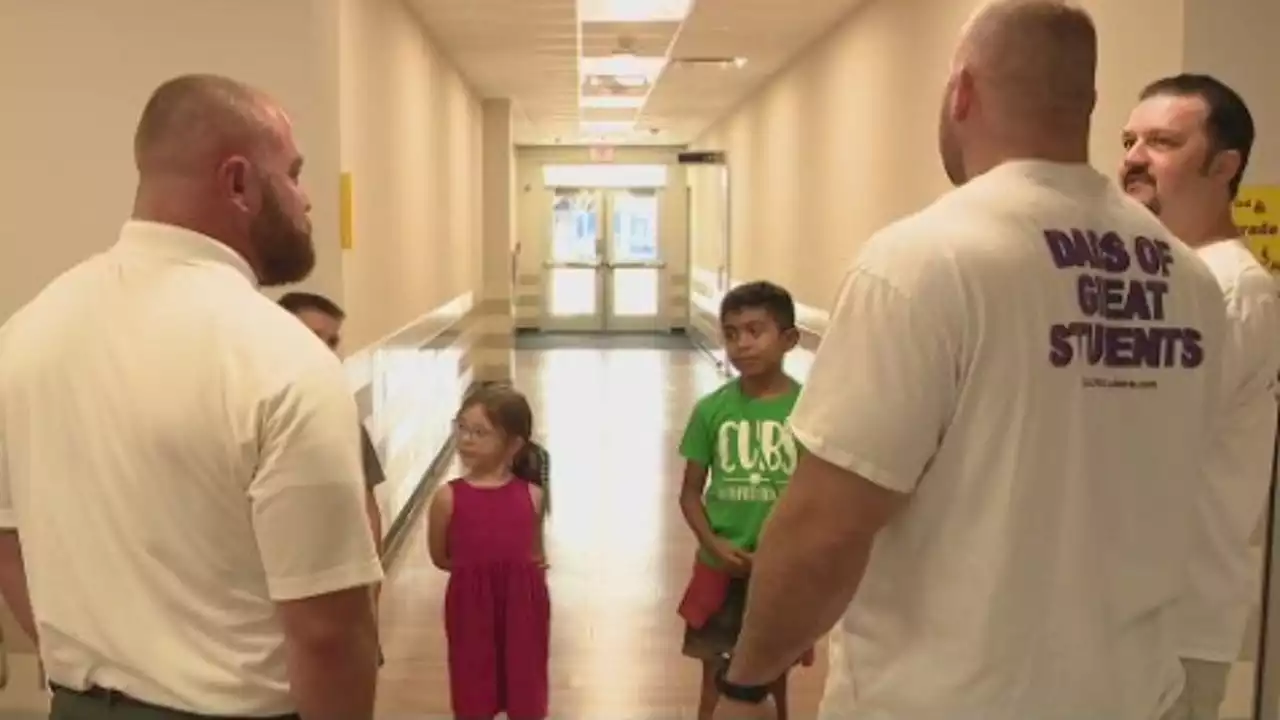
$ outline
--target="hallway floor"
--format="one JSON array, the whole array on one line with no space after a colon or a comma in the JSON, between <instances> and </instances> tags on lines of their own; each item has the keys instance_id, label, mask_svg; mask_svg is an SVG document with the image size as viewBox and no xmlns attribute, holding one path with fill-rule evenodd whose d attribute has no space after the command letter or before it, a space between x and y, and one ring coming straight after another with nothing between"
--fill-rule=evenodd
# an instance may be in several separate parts
<instances>
[{"instance_id":1,"label":"hallway floor","mask_svg":"<svg viewBox=\"0 0 1280 720\"><path fill-rule=\"evenodd\" d=\"M551 708L554 718L693 718L697 701L700 666L680 654L683 627L675 612L691 565L695 545L678 509L679 480L683 465L676 450L686 417L696 399L723 381L711 362L695 350L611 349L517 350L517 384L527 393L537 415L535 434L544 440L553 459L552 514L547 526L552 597ZM391 571L384 590L382 626L387 662L381 675L379 717L384 719L450 715L442 603L446 576L432 567L426 553L424 528L420 521ZM813 718L823 676L821 664L794 674L791 704L794 718Z\"/></svg>"}]
</instances>

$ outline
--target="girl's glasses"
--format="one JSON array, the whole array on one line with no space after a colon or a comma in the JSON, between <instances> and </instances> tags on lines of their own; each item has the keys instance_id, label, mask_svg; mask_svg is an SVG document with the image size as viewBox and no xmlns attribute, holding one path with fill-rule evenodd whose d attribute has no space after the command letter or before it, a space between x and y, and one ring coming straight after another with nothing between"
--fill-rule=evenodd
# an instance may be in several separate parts
<instances>
[{"instance_id":1,"label":"girl's glasses","mask_svg":"<svg viewBox=\"0 0 1280 720\"><path fill-rule=\"evenodd\" d=\"M460 438L464 437L476 440L485 440L493 436L494 434L489 428L478 428L467 426L459 421L455 420L453 424L453 428L456 435Z\"/></svg>"}]
</instances>

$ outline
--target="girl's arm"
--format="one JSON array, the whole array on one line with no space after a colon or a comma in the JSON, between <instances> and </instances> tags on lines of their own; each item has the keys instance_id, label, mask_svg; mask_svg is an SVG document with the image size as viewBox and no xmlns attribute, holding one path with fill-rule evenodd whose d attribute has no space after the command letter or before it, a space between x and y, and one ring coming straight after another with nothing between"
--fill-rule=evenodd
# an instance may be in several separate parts
<instances>
[{"instance_id":1,"label":"girl's arm","mask_svg":"<svg viewBox=\"0 0 1280 720\"><path fill-rule=\"evenodd\" d=\"M429 554L433 564L438 568L448 572L451 568L447 538L452 511L453 501L452 487L446 484L434 493L429 509L427 519L427 533Z\"/></svg>"},{"instance_id":2,"label":"girl's arm","mask_svg":"<svg viewBox=\"0 0 1280 720\"><path fill-rule=\"evenodd\" d=\"M529 482L528 486L537 524L537 528L534 540L534 559L542 567L548 567L548 563L545 550L545 512L544 514L545 493L543 489Z\"/></svg>"}]
</instances>

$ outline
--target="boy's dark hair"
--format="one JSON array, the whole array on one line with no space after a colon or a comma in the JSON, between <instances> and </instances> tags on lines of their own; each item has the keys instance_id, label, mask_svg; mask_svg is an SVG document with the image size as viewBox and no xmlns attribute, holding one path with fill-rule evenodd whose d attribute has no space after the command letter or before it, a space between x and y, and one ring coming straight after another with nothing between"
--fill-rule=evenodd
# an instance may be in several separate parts
<instances>
[{"instance_id":1,"label":"boy's dark hair","mask_svg":"<svg viewBox=\"0 0 1280 720\"><path fill-rule=\"evenodd\" d=\"M499 381L483 381L472 384L465 395L458 413L460 415L475 406L480 406L490 422L510 438L520 438L524 443L513 460L512 473L517 477L541 487L546 485L548 471L547 452L532 440L533 420L532 409L525 396L508 383Z\"/></svg>"},{"instance_id":2,"label":"boy's dark hair","mask_svg":"<svg viewBox=\"0 0 1280 720\"><path fill-rule=\"evenodd\" d=\"M1249 160L1255 137L1255 126L1251 113L1243 99L1237 92L1216 78L1208 75L1184 73L1159 79L1146 86L1138 98L1143 101L1156 96L1196 97L1202 100L1209 110L1205 123L1205 131L1210 141L1212 154L1233 150L1240 154L1241 160L1240 168L1231 181L1229 187L1232 198L1236 196Z\"/></svg>"},{"instance_id":3,"label":"boy's dark hair","mask_svg":"<svg viewBox=\"0 0 1280 720\"><path fill-rule=\"evenodd\" d=\"M790 293L779 285L766 281L756 281L733 287L722 299L720 309L720 319L723 323L729 314L753 308L763 309L775 320L780 330L789 330L795 327L796 319L795 303Z\"/></svg>"},{"instance_id":4,"label":"boy's dark hair","mask_svg":"<svg viewBox=\"0 0 1280 720\"><path fill-rule=\"evenodd\" d=\"M298 291L286 293L279 299L278 304L285 309L294 314L304 310L313 310L324 314L340 321L345 319L345 313L340 306L328 298L318 294Z\"/></svg>"}]
</instances>

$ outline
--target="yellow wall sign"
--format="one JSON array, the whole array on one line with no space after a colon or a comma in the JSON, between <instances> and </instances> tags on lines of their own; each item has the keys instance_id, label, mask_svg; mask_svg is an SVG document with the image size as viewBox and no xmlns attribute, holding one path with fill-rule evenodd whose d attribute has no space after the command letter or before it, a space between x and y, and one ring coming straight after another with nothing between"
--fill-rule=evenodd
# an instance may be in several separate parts
<instances>
[{"instance_id":1,"label":"yellow wall sign","mask_svg":"<svg viewBox=\"0 0 1280 720\"><path fill-rule=\"evenodd\" d=\"M350 172L343 172L340 176L339 200L340 224L340 245L343 250L353 249L353 201L352 178Z\"/></svg>"},{"instance_id":2,"label":"yellow wall sign","mask_svg":"<svg viewBox=\"0 0 1280 720\"><path fill-rule=\"evenodd\" d=\"M1233 207L1233 219L1241 231L1247 244L1258 259L1274 273L1280 274L1280 186L1246 186L1241 188Z\"/></svg>"}]
</instances>

